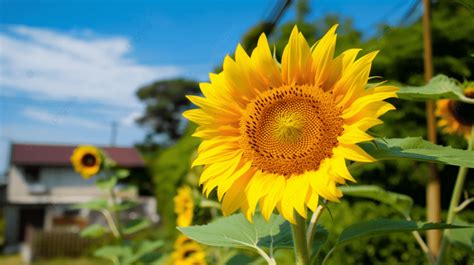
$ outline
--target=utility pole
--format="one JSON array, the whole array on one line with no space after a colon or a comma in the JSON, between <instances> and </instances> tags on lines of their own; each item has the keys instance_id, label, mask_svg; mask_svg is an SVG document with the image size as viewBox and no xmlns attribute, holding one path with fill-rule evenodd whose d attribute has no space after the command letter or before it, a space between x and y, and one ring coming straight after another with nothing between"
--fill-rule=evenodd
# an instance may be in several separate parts
<instances>
[{"instance_id":1,"label":"utility pole","mask_svg":"<svg viewBox=\"0 0 474 265\"><path fill-rule=\"evenodd\" d=\"M441 203L440 180L438 174L437 169L435 164L429 164L430 172L426 189L426 196L427 218L428 222L441 222ZM433 76L432 47L432 42L430 24L430 0L423 0L424 11L423 16L423 34L424 56L424 78L426 83L430 81ZM428 101L426 104L426 110L427 124L428 138L431 142L436 143L436 130L435 107L435 101ZM427 238L428 246L432 255L436 258L439 253L441 241L441 230L431 230L427 232Z\"/></svg>"},{"instance_id":2,"label":"utility pole","mask_svg":"<svg viewBox=\"0 0 474 265\"><path fill-rule=\"evenodd\" d=\"M111 124L111 131L110 146L114 146L116 145L116 141L118 132L118 125L116 121L113 121Z\"/></svg>"}]
</instances>

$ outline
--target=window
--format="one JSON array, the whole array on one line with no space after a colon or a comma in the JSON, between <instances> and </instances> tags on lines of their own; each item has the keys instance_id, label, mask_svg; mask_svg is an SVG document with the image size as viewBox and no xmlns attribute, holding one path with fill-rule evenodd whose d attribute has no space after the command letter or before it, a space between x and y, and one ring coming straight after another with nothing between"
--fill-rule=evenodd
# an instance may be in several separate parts
<instances>
[{"instance_id":1,"label":"window","mask_svg":"<svg viewBox=\"0 0 474 265\"><path fill-rule=\"evenodd\" d=\"M38 167L26 167L24 171L25 175L26 181L30 183L35 183L39 182L40 178L40 168Z\"/></svg>"}]
</instances>

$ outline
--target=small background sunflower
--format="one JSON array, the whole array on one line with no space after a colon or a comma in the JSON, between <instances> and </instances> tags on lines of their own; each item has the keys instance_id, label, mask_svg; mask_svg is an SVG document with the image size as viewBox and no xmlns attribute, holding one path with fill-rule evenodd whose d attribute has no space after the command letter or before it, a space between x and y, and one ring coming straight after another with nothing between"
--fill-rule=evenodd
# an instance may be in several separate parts
<instances>
[{"instance_id":1,"label":"small background sunflower","mask_svg":"<svg viewBox=\"0 0 474 265\"><path fill-rule=\"evenodd\" d=\"M453 100L445 99L437 101L437 105L436 114L439 117L438 126L442 128L442 131L448 134L454 134L463 135L466 139L471 137L472 126L474 125L474 104L471 104ZM474 98L474 85L471 81L471 83L467 84L464 90L464 95L469 98Z\"/></svg>"},{"instance_id":2,"label":"small background sunflower","mask_svg":"<svg viewBox=\"0 0 474 265\"><path fill-rule=\"evenodd\" d=\"M79 173L83 178L88 179L95 175L99 173L103 160L101 152L96 147L92 146L79 146L74 150L70 159L73 165L75 171Z\"/></svg>"}]
</instances>

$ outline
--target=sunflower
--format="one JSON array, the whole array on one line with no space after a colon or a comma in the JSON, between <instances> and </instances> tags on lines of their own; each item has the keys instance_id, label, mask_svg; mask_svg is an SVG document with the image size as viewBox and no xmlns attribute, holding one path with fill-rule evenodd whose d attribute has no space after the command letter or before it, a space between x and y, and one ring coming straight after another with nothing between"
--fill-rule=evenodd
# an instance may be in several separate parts
<instances>
[{"instance_id":1,"label":"sunflower","mask_svg":"<svg viewBox=\"0 0 474 265\"><path fill-rule=\"evenodd\" d=\"M176 219L177 226L187 226L191 225L193 217L194 202L193 201L191 188L187 186L179 187L177 195L174 197L175 211L177 215L177 221Z\"/></svg>"},{"instance_id":2,"label":"sunflower","mask_svg":"<svg viewBox=\"0 0 474 265\"><path fill-rule=\"evenodd\" d=\"M97 174L101 170L102 159L101 152L96 147L92 146L79 146L74 149L73 153L70 159L76 172L83 176L83 178L88 179L93 176Z\"/></svg>"},{"instance_id":3,"label":"sunflower","mask_svg":"<svg viewBox=\"0 0 474 265\"><path fill-rule=\"evenodd\" d=\"M172 264L177 265L206 265L206 255L204 251L200 245L184 236L179 236L175 244L175 251L171 254L171 258Z\"/></svg>"},{"instance_id":4,"label":"sunflower","mask_svg":"<svg viewBox=\"0 0 474 265\"><path fill-rule=\"evenodd\" d=\"M236 49L235 60L228 56L224 59L222 72L210 75L210 83L199 84L204 97L188 96L189 100L200 108L186 111L183 115L191 121L199 125L193 135L202 139L194 166L205 165L200 181L207 196L216 188L218 198L222 203L223 215L228 215L240 208L250 221L258 205L264 218L268 219L275 208L290 222L295 223L294 211L306 219L308 208L315 211L319 197L336 202L343 195L337 186L353 179L346 165L346 160L373 163L374 159L356 144L374 139L364 131L383 122L377 118L395 107L382 100L396 96L398 88L379 84L367 86L371 64L377 53L373 52L356 59L361 49L350 49L334 58L337 25L329 30L313 47L309 46L304 37L295 26L282 55L281 65L272 56L266 36L262 34L259 38L257 46L249 56L239 44Z\"/></svg>"},{"instance_id":5,"label":"sunflower","mask_svg":"<svg viewBox=\"0 0 474 265\"><path fill-rule=\"evenodd\" d=\"M471 104L453 100L445 99L441 99L443 100L438 100L437 104L436 115L440 118L438 122L438 126L442 128L445 133L452 134L454 133L462 135L467 139L471 137L472 126L474 126L474 104ZM471 86L464 89L464 94L466 97L474 99L474 87Z\"/></svg>"}]
</instances>

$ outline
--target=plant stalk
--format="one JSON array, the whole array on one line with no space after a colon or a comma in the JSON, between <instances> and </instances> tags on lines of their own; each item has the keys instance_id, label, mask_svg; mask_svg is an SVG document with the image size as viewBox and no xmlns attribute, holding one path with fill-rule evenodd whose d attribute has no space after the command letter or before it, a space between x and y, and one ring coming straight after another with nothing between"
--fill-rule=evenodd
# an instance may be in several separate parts
<instances>
[{"instance_id":1,"label":"plant stalk","mask_svg":"<svg viewBox=\"0 0 474 265\"><path fill-rule=\"evenodd\" d=\"M296 265L310 265L309 253L307 244L306 239L306 232L305 221L303 217L296 213L296 224L291 224L295 253Z\"/></svg>"},{"instance_id":2,"label":"plant stalk","mask_svg":"<svg viewBox=\"0 0 474 265\"><path fill-rule=\"evenodd\" d=\"M316 231L316 226L319 219L325 208L325 205L321 204L319 204L315 212L313 214L309 224L308 227L306 235L307 245L308 249L310 250L315 231Z\"/></svg>"},{"instance_id":3,"label":"plant stalk","mask_svg":"<svg viewBox=\"0 0 474 265\"><path fill-rule=\"evenodd\" d=\"M441 185L436 166L433 164L429 164L430 172L426 189L426 198L427 220L433 222L441 222ZM432 42L430 20L430 4L431 6L430 0L423 0L423 5L424 9L422 22L423 26L423 47L424 77L426 84L433 78L433 63ZM426 112L428 140L436 144L437 141L436 136L436 124L434 111L435 105L434 101L428 101L426 104ZM441 238L441 232L438 230L434 230L430 231L427 231L427 237L428 245L431 251L435 256L439 253Z\"/></svg>"},{"instance_id":4,"label":"plant stalk","mask_svg":"<svg viewBox=\"0 0 474 265\"><path fill-rule=\"evenodd\" d=\"M109 193L111 201L111 211L112 219L118 235L117 239L122 240L123 240L123 233L120 224L119 217L115 209L117 205L117 199L114 191L114 187L111 187L109 191Z\"/></svg>"},{"instance_id":5,"label":"plant stalk","mask_svg":"<svg viewBox=\"0 0 474 265\"><path fill-rule=\"evenodd\" d=\"M458 173L452 195L449 208L448 210L448 214L446 222L447 224L451 224L454 220L461 197L463 188L468 170L468 167L460 167ZM437 264L442 264L445 256L446 250L448 244L448 240L447 238L451 230L447 229L444 232L443 238L439 255L437 262ZM468 146L467 150L473 150L474 134L474 126L472 126L471 131L471 136L468 141Z\"/></svg>"}]
</instances>

